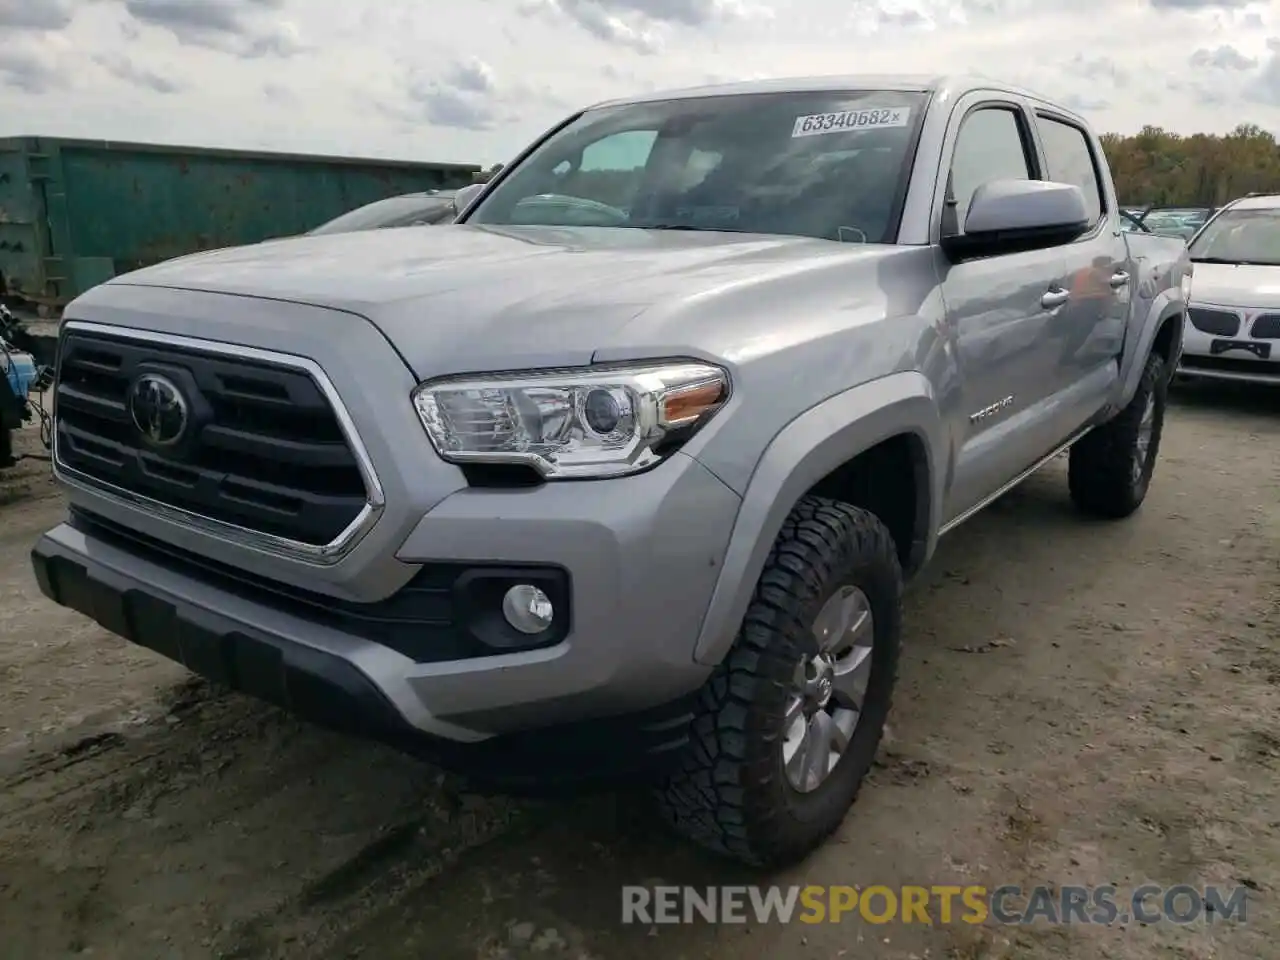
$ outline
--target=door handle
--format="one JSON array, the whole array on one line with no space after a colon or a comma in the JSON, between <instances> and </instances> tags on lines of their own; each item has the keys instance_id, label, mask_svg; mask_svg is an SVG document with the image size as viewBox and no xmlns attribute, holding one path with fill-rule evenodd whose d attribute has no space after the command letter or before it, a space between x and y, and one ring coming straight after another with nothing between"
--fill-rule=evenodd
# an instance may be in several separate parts
<instances>
[{"instance_id":1,"label":"door handle","mask_svg":"<svg viewBox=\"0 0 1280 960\"><path fill-rule=\"evenodd\" d=\"M1053 309L1063 305L1068 301L1070 294L1068 290L1060 288L1048 290L1043 296L1040 301L1042 307L1049 309Z\"/></svg>"},{"instance_id":2,"label":"door handle","mask_svg":"<svg viewBox=\"0 0 1280 960\"><path fill-rule=\"evenodd\" d=\"M1112 288L1118 290L1124 287L1129 283L1130 275L1124 271L1116 271L1110 278L1109 283Z\"/></svg>"}]
</instances>

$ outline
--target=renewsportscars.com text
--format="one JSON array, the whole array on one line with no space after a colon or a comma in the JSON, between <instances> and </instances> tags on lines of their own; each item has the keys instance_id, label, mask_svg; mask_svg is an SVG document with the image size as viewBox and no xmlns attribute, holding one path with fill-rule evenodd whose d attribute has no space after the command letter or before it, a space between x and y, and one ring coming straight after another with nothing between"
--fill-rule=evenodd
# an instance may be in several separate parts
<instances>
[{"instance_id":1,"label":"renewsportscars.com text","mask_svg":"<svg viewBox=\"0 0 1280 960\"><path fill-rule=\"evenodd\" d=\"M897 923L934 925L995 923L1000 924L1184 924L1225 921L1245 922L1249 891L1244 887L1231 888L1143 885L1126 892L1115 886L1038 886L1027 889L1012 884L996 887L947 885L887 887L824 886L784 887L732 886L711 887L631 886L622 887L622 922L650 924L729 923L836 923L858 919L873 924Z\"/></svg>"}]
</instances>

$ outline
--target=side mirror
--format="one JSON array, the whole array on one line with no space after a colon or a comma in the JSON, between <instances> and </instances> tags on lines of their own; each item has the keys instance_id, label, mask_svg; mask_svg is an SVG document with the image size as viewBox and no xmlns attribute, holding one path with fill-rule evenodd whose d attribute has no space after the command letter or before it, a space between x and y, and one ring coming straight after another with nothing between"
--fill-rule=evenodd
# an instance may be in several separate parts
<instances>
[{"instance_id":1,"label":"side mirror","mask_svg":"<svg viewBox=\"0 0 1280 960\"><path fill-rule=\"evenodd\" d=\"M1014 179L990 181L977 187L970 202L962 233L942 237L941 244L948 256L955 260L1052 247L1072 242L1089 229L1090 220L1083 193L1078 186L1058 182Z\"/></svg>"},{"instance_id":2,"label":"side mirror","mask_svg":"<svg viewBox=\"0 0 1280 960\"><path fill-rule=\"evenodd\" d=\"M485 183L468 184L457 191L453 199L453 204L455 212L455 217L461 215L474 201L485 188Z\"/></svg>"}]
</instances>

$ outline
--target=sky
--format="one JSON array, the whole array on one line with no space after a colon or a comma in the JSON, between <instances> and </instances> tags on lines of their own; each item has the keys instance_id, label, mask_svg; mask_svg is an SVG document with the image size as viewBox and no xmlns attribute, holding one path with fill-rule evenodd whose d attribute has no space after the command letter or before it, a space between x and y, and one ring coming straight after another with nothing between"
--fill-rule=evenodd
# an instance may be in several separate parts
<instances>
[{"instance_id":1,"label":"sky","mask_svg":"<svg viewBox=\"0 0 1280 960\"><path fill-rule=\"evenodd\" d=\"M590 103L643 91L759 77L865 73L979 73L1026 86L1081 110L1102 131L1134 132L1147 123L1184 133L1223 132L1246 121L1280 133L1280 0L711 0L93 0L0 0L0 135L58 136L489 164L504 161L567 114Z\"/></svg>"}]
</instances>

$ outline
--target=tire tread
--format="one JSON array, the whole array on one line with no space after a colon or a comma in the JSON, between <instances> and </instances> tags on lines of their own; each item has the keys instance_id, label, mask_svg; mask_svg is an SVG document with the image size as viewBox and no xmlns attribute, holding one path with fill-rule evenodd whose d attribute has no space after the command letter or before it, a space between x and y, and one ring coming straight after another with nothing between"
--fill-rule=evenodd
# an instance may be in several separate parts
<instances>
[{"instance_id":1,"label":"tire tread","mask_svg":"<svg viewBox=\"0 0 1280 960\"><path fill-rule=\"evenodd\" d=\"M1153 352L1146 363L1138 389L1129 404L1115 417L1093 429L1072 446L1069 457L1068 478L1070 494L1076 505L1087 513L1110 519L1122 519L1134 513L1143 502L1158 453L1168 382L1168 377L1163 357ZM1146 400L1156 392L1157 420L1149 453L1152 462L1147 465L1142 483L1135 484L1131 472L1133 450Z\"/></svg>"},{"instance_id":2,"label":"tire tread","mask_svg":"<svg viewBox=\"0 0 1280 960\"><path fill-rule=\"evenodd\" d=\"M854 559L890 571L895 585L894 603L900 603L902 574L894 541L882 522L867 510L829 499L807 496L793 508L772 548L730 653L715 669L698 698L691 745L678 772L657 793L663 817L681 834L710 850L759 867L798 859L820 844L840 825L838 818L798 846L785 840L786 831L772 828L783 812L777 805L758 802L760 787L777 777L771 755L781 734L781 716L764 717L760 736L753 736L751 720L765 687L785 687L804 637L810 636L805 609L836 573ZM897 664L896 637L893 654L878 681L893 686ZM883 729L875 730L876 745ZM745 783L758 787L750 792Z\"/></svg>"}]
</instances>

